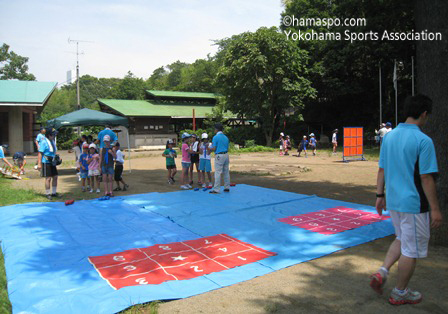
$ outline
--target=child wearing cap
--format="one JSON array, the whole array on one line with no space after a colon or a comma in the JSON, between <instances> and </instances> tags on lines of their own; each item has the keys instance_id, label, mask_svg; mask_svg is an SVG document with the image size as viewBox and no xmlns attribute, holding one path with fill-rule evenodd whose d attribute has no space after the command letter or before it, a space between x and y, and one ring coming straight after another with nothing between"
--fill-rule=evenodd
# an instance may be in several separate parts
<instances>
[{"instance_id":1,"label":"child wearing cap","mask_svg":"<svg viewBox=\"0 0 448 314\"><path fill-rule=\"evenodd\" d=\"M284 133L280 133L279 141L280 149L280 156L283 156L284 152L283 154L284 148Z\"/></svg>"},{"instance_id":2,"label":"child wearing cap","mask_svg":"<svg viewBox=\"0 0 448 314\"><path fill-rule=\"evenodd\" d=\"M289 153L288 152L291 147L291 143L289 135L288 134L285 138L284 143L284 155L289 155Z\"/></svg>"},{"instance_id":3,"label":"child wearing cap","mask_svg":"<svg viewBox=\"0 0 448 314\"><path fill-rule=\"evenodd\" d=\"M177 158L177 154L173 147L174 142L171 139L167 141L166 148L162 155L162 156L166 158L166 167L168 172L167 175L168 180L168 184L173 184L175 181L174 176L176 175L177 171L176 165L175 162L175 158Z\"/></svg>"},{"instance_id":4,"label":"child wearing cap","mask_svg":"<svg viewBox=\"0 0 448 314\"><path fill-rule=\"evenodd\" d=\"M193 187L189 184L189 170L191 165L191 161L190 154L192 151L190 146L191 140L191 135L187 133L183 133L182 136L182 142L183 140L182 149L182 184L180 188L185 190L190 189Z\"/></svg>"},{"instance_id":5,"label":"child wearing cap","mask_svg":"<svg viewBox=\"0 0 448 314\"><path fill-rule=\"evenodd\" d=\"M89 145L87 144L83 144L82 147L82 153L79 157L79 168L80 172L79 173L81 180L82 192L86 192L86 178L87 180L87 189L90 190L90 178L88 175L88 169L89 165L87 161L88 155Z\"/></svg>"},{"instance_id":6,"label":"child wearing cap","mask_svg":"<svg viewBox=\"0 0 448 314\"><path fill-rule=\"evenodd\" d=\"M316 141L314 133L311 133L310 136L310 144L309 144L311 149L313 150L313 155L316 156L316 153L317 141Z\"/></svg>"},{"instance_id":7,"label":"child wearing cap","mask_svg":"<svg viewBox=\"0 0 448 314\"><path fill-rule=\"evenodd\" d=\"M94 187L96 181L96 193L100 193L100 183L99 179L100 173L99 169L100 163L100 157L96 150L96 145L92 143L92 144L89 145L89 155L87 156L88 170L88 175L91 179L91 186L90 193L93 193Z\"/></svg>"},{"instance_id":8,"label":"child wearing cap","mask_svg":"<svg viewBox=\"0 0 448 314\"><path fill-rule=\"evenodd\" d=\"M303 149L306 159L307 157L307 152L306 148L308 144L307 138L308 137L304 135L302 140L299 145L298 150L298 156L296 157L300 157L300 155Z\"/></svg>"},{"instance_id":9,"label":"child wearing cap","mask_svg":"<svg viewBox=\"0 0 448 314\"><path fill-rule=\"evenodd\" d=\"M192 185L193 183L193 178L194 166L196 166L196 170L198 174L198 184L201 185L199 166L199 150L200 142L197 135L195 134L191 135L192 139L191 140L192 142L190 146L191 148L190 158L191 162L189 173L190 177L190 181L189 184Z\"/></svg>"},{"instance_id":10,"label":"child wearing cap","mask_svg":"<svg viewBox=\"0 0 448 314\"><path fill-rule=\"evenodd\" d=\"M119 191L121 190L126 191L129 187L125 182L122 177L124 161L124 156L120 149L120 145L117 141L113 147L113 149L115 153L115 159L114 157L115 164L114 179L116 183L117 187L113 190L115 191ZM120 185L120 181L123 185L123 189L121 189Z\"/></svg>"},{"instance_id":11,"label":"child wearing cap","mask_svg":"<svg viewBox=\"0 0 448 314\"><path fill-rule=\"evenodd\" d=\"M104 147L100 151L100 156L101 168L104 185L105 192L105 196L114 196L112 190L113 185L114 165L114 159L116 158L116 154L110 145L111 143L110 141L111 139L109 135L105 135L103 138Z\"/></svg>"},{"instance_id":12,"label":"child wearing cap","mask_svg":"<svg viewBox=\"0 0 448 314\"><path fill-rule=\"evenodd\" d=\"M207 151L207 147L208 148L210 144L208 140L208 135L207 133L203 133L201 137L202 141L199 150L200 155L199 156L200 160L199 165L199 169L200 181L203 182L202 187L204 188L208 186L212 186L211 167L211 159L210 150ZM207 173L208 179L208 184L205 183L205 173Z\"/></svg>"}]
</instances>

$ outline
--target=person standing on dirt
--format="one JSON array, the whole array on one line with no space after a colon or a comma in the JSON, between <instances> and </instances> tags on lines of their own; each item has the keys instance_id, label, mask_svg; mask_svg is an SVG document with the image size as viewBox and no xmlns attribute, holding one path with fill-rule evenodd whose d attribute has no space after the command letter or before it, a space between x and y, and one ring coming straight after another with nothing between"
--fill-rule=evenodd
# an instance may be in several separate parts
<instances>
[{"instance_id":1,"label":"person standing on dirt","mask_svg":"<svg viewBox=\"0 0 448 314\"><path fill-rule=\"evenodd\" d=\"M338 143L337 140L338 129L334 129L336 130L333 130L332 140L333 150L333 154L336 154L337 150Z\"/></svg>"},{"instance_id":2,"label":"person standing on dirt","mask_svg":"<svg viewBox=\"0 0 448 314\"><path fill-rule=\"evenodd\" d=\"M229 149L229 140L227 136L223 132L223 125L218 122L215 126L215 135L212 140L212 146L207 148L207 152L215 151L215 180L213 189L208 193L215 194L220 194L221 176L225 177L224 178L224 192L230 192L230 184L229 161L228 151Z\"/></svg>"},{"instance_id":3,"label":"person standing on dirt","mask_svg":"<svg viewBox=\"0 0 448 314\"><path fill-rule=\"evenodd\" d=\"M416 95L407 98L405 102L405 113L407 118L405 123L401 123L391 132L384 136L380 156L377 182L376 209L380 216L387 206L395 229L396 238L392 243L388 251L383 264L376 273L372 274L370 285L375 291L381 294L391 266L398 262L398 280L390 295L389 302L394 305L419 303L422 299L421 293L407 288L414 271L417 258L425 258L427 254L430 235L430 227L437 228L442 224L442 217L436 192L435 176L438 172L435 149L432 140L419 129L425 125L432 108L432 100L426 96Z\"/></svg>"},{"instance_id":4,"label":"person standing on dirt","mask_svg":"<svg viewBox=\"0 0 448 314\"><path fill-rule=\"evenodd\" d=\"M46 196L50 201L53 197L57 197L58 172L57 170L55 156L56 158L57 149L55 141L55 137L58 132L51 128L47 128L45 134L46 138L42 140L39 145L38 160L38 165L37 169L41 171L41 176L45 178L45 184Z\"/></svg>"}]
</instances>

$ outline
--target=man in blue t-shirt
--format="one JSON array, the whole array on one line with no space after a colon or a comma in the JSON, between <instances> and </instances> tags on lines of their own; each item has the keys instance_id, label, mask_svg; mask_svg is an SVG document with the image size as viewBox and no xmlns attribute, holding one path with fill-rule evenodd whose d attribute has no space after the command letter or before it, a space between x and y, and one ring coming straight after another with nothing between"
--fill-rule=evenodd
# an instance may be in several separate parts
<instances>
[{"instance_id":1,"label":"man in blue t-shirt","mask_svg":"<svg viewBox=\"0 0 448 314\"><path fill-rule=\"evenodd\" d=\"M103 139L106 135L109 135L110 139L111 146L113 146L114 143L118 141L118 138L116 134L111 130L109 126L106 126L106 127L104 130L100 131L98 135L98 139L100 142L100 148L104 148L105 146Z\"/></svg>"},{"instance_id":2,"label":"man in blue t-shirt","mask_svg":"<svg viewBox=\"0 0 448 314\"><path fill-rule=\"evenodd\" d=\"M209 192L212 194L217 194L220 192L221 180L221 176L225 177L224 178L224 192L230 192L230 184L229 161L228 151L229 149L229 140L227 136L223 134L223 125L218 122L215 126L215 135L212 141L212 146L207 148L208 152L215 151L215 180L213 189Z\"/></svg>"},{"instance_id":3,"label":"man in blue t-shirt","mask_svg":"<svg viewBox=\"0 0 448 314\"><path fill-rule=\"evenodd\" d=\"M389 298L389 302L394 305L409 304L415 304L421 302L422 296L419 292L410 290L408 284L415 268L417 258L423 258L427 256L430 233L430 227L436 228L441 225L442 217L436 193L436 186L434 178L438 171L435 149L432 140L419 129L425 125L432 108L432 100L422 94L406 98L405 107L406 121L384 136L381 149L377 182L377 192L376 209L380 216L386 207L390 213L395 230L396 238L390 246L383 264L375 274L371 275L371 287L377 292L381 294L391 266L398 261L398 281Z\"/></svg>"}]
</instances>

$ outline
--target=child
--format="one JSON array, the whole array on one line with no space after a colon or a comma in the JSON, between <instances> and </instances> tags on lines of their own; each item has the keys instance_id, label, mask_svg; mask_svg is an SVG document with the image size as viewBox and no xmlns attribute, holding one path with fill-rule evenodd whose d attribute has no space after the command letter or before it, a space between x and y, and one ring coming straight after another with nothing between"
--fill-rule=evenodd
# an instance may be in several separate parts
<instances>
[{"instance_id":1,"label":"child","mask_svg":"<svg viewBox=\"0 0 448 314\"><path fill-rule=\"evenodd\" d=\"M188 185L189 177L189 170L191 165L191 161L190 154L192 151L189 144L191 142L191 138L190 134L186 133L182 133L182 142L183 140L182 149L182 184L180 188L185 190L193 188L192 187L189 183Z\"/></svg>"},{"instance_id":2,"label":"child","mask_svg":"<svg viewBox=\"0 0 448 314\"><path fill-rule=\"evenodd\" d=\"M166 167L168 171L167 175L168 181L169 184L173 184L175 182L174 178L175 174L176 176L177 170L174 157L175 158L177 158L177 154L173 147L174 143L172 139L168 140L166 145L166 149L163 153L162 156L166 158Z\"/></svg>"},{"instance_id":3,"label":"child","mask_svg":"<svg viewBox=\"0 0 448 314\"><path fill-rule=\"evenodd\" d=\"M79 174L80 170L79 158L81 154L80 140L78 139L73 142L72 147L73 150L70 150L68 151L69 153L74 152L75 154L75 163L76 171L78 178L79 181L81 181L80 172Z\"/></svg>"},{"instance_id":4,"label":"child","mask_svg":"<svg viewBox=\"0 0 448 314\"><path fill-rule=\"evenodd\" d=\"M307 157L307 152L306 148L308 144L307 137L305 136L303 136L303 138L299 145L298 150L298 156L299 158L302 151L303 150L304 150L305 156L306 159Z\"/></svg>"},{"instance_id":5,"label":"child","mask_svg":"<svg viewBox=\"0 0 448 314\"><path fill-rule=\"evenodd\" d=\"M89 145L85 144L83 144L82 149L83 147L82 153L79 158L79 170L80 170L79 174L81 179L82 191L83 192L87 191L86 190L86 178L87 180L87 189L90 190L90 178L88 175L88 171L89 165L87 161L89 154L88 155Z\"/></svg>"},{"instance_id":6,"label":"child","mask_svg":"<svg viewBox=\"0 0 448 314\"><path fill-rule=\"evenodd\" d=\"M314 133L311 133L310 136L310 147L313 151L313 155L316 156L316 153L317 141L316 141Z\"/></svg>"},{"instance_id":7,"label":"child","mask_svg":"<svg viewBox=\"0 0 448 314\"><path fill-rule=\"evenodd\" d=\"M13 156L13 161L15 165L19 168L20 172L20 174L24 174L25 172L24 168L27 162L26 161L26 157L27 157L26 153L22 152L16 152Z\"/></svg>"},{"instance_id":8,"label":"child","mask_svg":"<svg viewBox=\"0 0 448 314\"><path fill-rule=\"evenodd\" d=\"M208 141L208 135L207 133L203 133L201 137L202 139L202 143L199 150L200 154L199 171L200 171L199 176L200 174L200 181L203 182L202 187L204 188L210 186L212 186L211 169L211 161L210 150L207 150L210 144ZM208 183L206 186L205 181L205 173L207 173L208 179Z\"/></svg>"},{"instance_id":9,"label":"child","mask_svg":"<svg viewBox=\"0 0 448 314\"><path fill-rule=\"evenodd\" d=\"M115 166L114 179L118 187L114 189L114 191L118 191L122 190L126 192L129 187L125 182L122 177L123 168L124 162L124 156L120 149L120 145L119 142L116 142L113 148L115 155L116 156L114 160L115 162ZM120 185L120 181L123 185L123 189L121 189Z\"/></svg>"},{"instance_id":10,"label":"child","mask_svg":"<svg viewBox=\"0 0 448 314\"><path fill-rule=\"evenodd\" d=\"M106 134L103 138L104 146L100 151L100 156L102 175L105 188L105 196L109 196L114 197L112 190L113 185L114 165L114 159L116 158L116 154L110 145L110 136Z\"/></svg>"},{"instance_id":11,"label":"child","mask_svg":"<svg viewBox=\"0 0 448 314\"><path fill-rule=\"evenodd\" d=\"M284 144L284 133L280 133L279 141L280 149L280 156L283 156Z\"/></svg>"},{"instance_id":12,"label":"child","mask_svg":"<svg viewBox=\"0 0 448 314\"><path fill-rule=\"evenodd\" d=\"M196 170L198 174L198 185L202 184L200 179L199 164L199 148L200 144L199 139L198 139L196 134L192 134L191 136L192 140L190 157L191 161L190 170L189 169L190 176L190 180L189 184L192 185L193 183L193 178L194 166L196 166Z\"/></svg>"},{"instance_id":13,"label":"child","mask_svg":"<svg viewBox=\"0 0 448 314\"><path fill-rule=\"evenodd\" d=\"M287 135L285 140L284 143L284 151L285 149L284 155L289 155L289 153L288 152L291 147L291 143L289 135Z\"/></svg>"},{"instance_id":14,"label":"child","mask_svg":"<svg viewBox=\"0 0 448 314\"><path fill-rule=\"evenodd\" d=\"M333 132L332 138L333 150L333 154L336 154L337 150L337 137L338 129L335 129Z\"/></svg>"},{"instance_id":15,"label":"child","mask_svg":"<svg viewBox=\"0 0 448 314\"><path fill-rule=\"evenodd\" d=\"M92 143L92 144L89 145L89 154L87 158L88 168L88 175L91 179L91 186L90 193L93 193L94 186L96 180L96 187L97 185L96 193L99 194L100 192L100 183L99 179L100 173L99 169L100 161L100 157L96 150L96 145Z\"/></svg>"}]
</instances>

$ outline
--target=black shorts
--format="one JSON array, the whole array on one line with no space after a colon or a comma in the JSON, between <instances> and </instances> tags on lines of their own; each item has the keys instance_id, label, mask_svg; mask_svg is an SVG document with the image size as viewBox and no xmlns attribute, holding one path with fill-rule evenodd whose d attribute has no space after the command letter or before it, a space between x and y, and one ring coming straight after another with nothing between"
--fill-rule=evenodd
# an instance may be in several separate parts
<instances>
[{"instance_id":1,"label":"black shorts","mask_svg":"<svg viewBox=\"0 0 448 314\"><path fill-rule=\"evenodd\" d=\"M50 163L42 163L41 176L42 177L53 177L58 175L58 172L56 166L54 166Z\"/></svg>"},{"instance_id":2,"label":"black shorts","mask_svg":"<svg viewBox=\"0 0 448 314\"><path fill-rule=\"evenodd\" d=\"M168 165L167 164L166 169L177 169L176 165Z\"/></svg>"},{"instance_id":3,"label":"black shorts","mask_svg":"<svg viewBox=\"0 0 448 314\"><path fill-rule=\"evenodd\" d=\"M122 179L123 165L115 165L114 176L114 180L116 181L120 181Z\"/></svg>"},{"instance_id":4,"label":"black shorts","mask_svg":"<svg viewBox=\"0 0 448 314\"><path fill-rule=\"evenodd\" d=\"M199 163L199 154L192 154L191 157L191 163Z\"/></svg>"}]
</instances>

